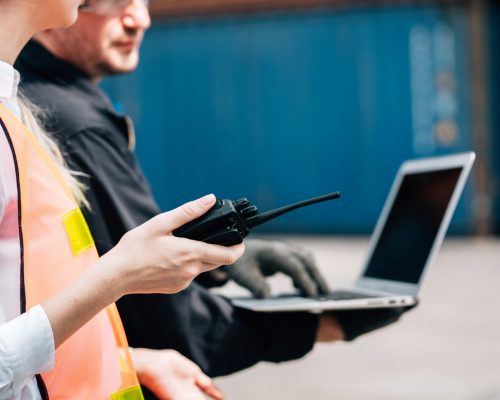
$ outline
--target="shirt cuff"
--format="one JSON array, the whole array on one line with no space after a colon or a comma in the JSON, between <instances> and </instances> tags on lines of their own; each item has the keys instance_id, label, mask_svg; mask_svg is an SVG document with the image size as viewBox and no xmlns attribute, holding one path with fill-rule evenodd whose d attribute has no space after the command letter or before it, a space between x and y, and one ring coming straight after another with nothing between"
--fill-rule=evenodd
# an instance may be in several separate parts
<instances>
[{"instance_id":1,"label":"shirt cuff","mask_svg":"<svg viewBox=\"0 0 500 400\"><path fill-rule=\"evenodd\" d=\"M236 319L240 321L245 321L245 326L249 329L255 329L254 336L260 340L259 348L261 352L259 361L278 362L289 361L301 358L314 348L319 321L319 315L307 312L277 312L271 313L251 311L237 307L235 307Z\"/></svg>"},{"instance_id":2,"label":"shirt cuff","mask_svg":"<svg viewBox=\"0 0 500 400\"><path fill-rule=\"evenodd\" d=\"M12 376L13 392L17 394L26 383L36 375L53 368L55 360L55 347L52 329L50 322L43 308L39 304L27 312L0 326L0 353L0 357L4 359L10 359L12 371Z\"/></svg>"},{"instance_id":3,"label":"shirt cuff","mask_svg":"<svg viewBox=\"0 0 500 400\"><path fill-rule=\"evenodd\" d=\"M264 361L279 362L293 360L301 358L314 348L320 318L319 314L304 312L278 312L276 313L262 313L268 320L267 326L273 327L267 332L268 343L268 347Z\"/></svg>"}]
</instances>

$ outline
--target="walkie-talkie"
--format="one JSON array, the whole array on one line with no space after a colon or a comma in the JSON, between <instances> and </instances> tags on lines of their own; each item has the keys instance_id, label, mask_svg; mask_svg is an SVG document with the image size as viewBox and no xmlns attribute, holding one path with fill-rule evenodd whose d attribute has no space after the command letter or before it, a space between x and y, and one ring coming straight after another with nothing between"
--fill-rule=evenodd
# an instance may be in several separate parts
<instances>
[{"instance_id":1,"label":"walkie-talkie","mask_svg":"<svg viewBox=\"0 0 500 400\"><path fill-rule=\"evenodd\" d=\"M214 244L229 246L241 243L249 233L251 229L292 210L320 202L336 199L340 197L340 191L296 203L260 214L257 208L249 203L246 197L235 201L217 199L215 206L202 216L173 231L175 236L188 238Z\"/></svg>"}]
</instances>

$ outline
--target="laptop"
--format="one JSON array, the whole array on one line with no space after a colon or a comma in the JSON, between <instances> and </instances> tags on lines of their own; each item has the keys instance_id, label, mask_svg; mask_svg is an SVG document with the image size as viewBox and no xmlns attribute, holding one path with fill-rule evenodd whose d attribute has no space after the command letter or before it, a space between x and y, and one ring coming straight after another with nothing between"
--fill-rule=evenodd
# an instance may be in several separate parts
<instances>
[{"instance_id":1,"label":"laptop","mask_svg":"<svg viewBox=\"0 0 500 400\"><path fill-rule=\"evenodd\" d=\"M440 247L476 156L472 151L453 155L418 159L404 162L399 169L371 238L368 252L362 273L353 287L336 290L325 296L313 299L294 294L277 296L266 299L244 298L235 298L231 301L236 306L256 311L268 312L285 311L311 311L397 307L414 305L418 300L418 294L425 275Z\"/></svg>"}]
</instances>

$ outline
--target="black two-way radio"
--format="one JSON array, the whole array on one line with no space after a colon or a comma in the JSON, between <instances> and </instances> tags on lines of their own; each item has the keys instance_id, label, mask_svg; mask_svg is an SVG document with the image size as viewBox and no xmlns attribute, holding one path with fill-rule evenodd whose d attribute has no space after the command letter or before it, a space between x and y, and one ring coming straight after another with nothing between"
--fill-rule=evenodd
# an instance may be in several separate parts
<instances>
[{"instance_id":1,"label":"black two-way radio","mask_svg":"<svg viewBox=\"0 0 500 400\"><path fill-rule=\"evenodd\" d=\"M249 233L251 229L292 210L313 204L339 198L341 192L335 192L296 203L260 214L257 208L249 203L246 197L235 201L217 199L215 206L202 216L173 231L175 236L188 238L214 244L229 246L241 243Z\"/></svg>"}]
</instances>

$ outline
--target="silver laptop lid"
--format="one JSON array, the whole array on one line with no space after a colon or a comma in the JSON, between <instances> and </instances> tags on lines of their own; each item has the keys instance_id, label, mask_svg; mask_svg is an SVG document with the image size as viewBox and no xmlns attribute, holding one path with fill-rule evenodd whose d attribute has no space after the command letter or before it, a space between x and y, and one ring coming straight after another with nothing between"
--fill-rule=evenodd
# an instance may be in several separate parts
<instances>
[{"instance_id":1,"label":"silver laptop lid","mask_svg":"<svg viewBox=\"0 0 500 400\"><path fill-rule=\"evenodd\" d=\"M364 270L356 285L358 287L397 294L416 295L425 274L440 247L475 158L473 151L456 155L412 160L403 163L399 170L373 233Z\"/></svg>"}]
</instances>

